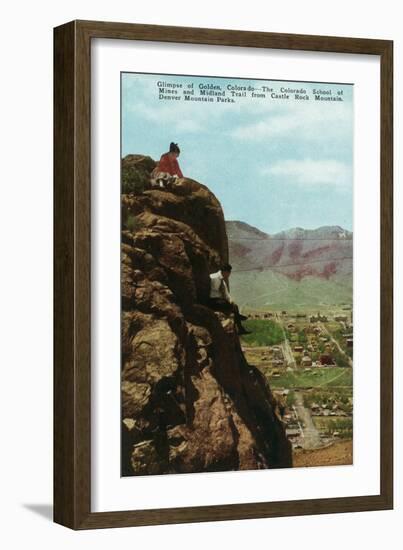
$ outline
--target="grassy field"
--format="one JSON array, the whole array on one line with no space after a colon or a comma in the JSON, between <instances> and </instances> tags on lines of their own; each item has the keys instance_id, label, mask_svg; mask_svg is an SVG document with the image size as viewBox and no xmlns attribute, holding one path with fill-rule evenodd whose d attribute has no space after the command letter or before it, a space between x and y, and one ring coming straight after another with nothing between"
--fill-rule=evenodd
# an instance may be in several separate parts
<instances>
[{"instance_id":1,"label":"grassy field","mask_svg":"<svg viewBox=\"0 0 403 550\"><path fill-rule=\"evenodd\" d=\"M339 432L339 437L344 439L348 439L352 438L353 424L352 418L336 418L338 419L327 417L314 417L313 420L315 425L317 429L329 436L333 436L334 432Z\"/></svg>"},{"instance_id":2,"label":"grassy field","mask_svg":"<svg viewBox=\"0 0 403 550\"><path fill-rule=\"evenodd\" d=\"M328 279L323 279L316 277L305 277L300 281L295 281L275 270L268 270L233 273L231 277L231 294L239 305L243 308L277 311L285 310L309 312L315 313L319 310L326 314L341 309L341 304L352 304L352 274L337 274Z\"/></svg>"},{"instance_id":3,"label":"grassy field","mask_svg":"<svg viewBox=\"0 0 403 550\"><path fill-rule=\"evenodd\" d=\"M265 374L268 375L270 384L272 388L310 388L308 387L317 388L322 386L327 387L352 386L352 368L330 367L318 367L306 373L303 369L299 370L280 372L280 376L274 377L266 371Z\"/></svg>"},{"instance_id":4,"label":"grassy field","mask_svg":"<svg viewBox=\"0 0 403 550\"><path fill-rule=\"evenodd\" d=\"M267 346L279 344L284 340L284 334L281 326L277 322L270 320L251 319L244 322L243 325L246 329L252 331L252 334L242 336L241 339L242 343L248 346Z\"/></svg>"}]
</instances>

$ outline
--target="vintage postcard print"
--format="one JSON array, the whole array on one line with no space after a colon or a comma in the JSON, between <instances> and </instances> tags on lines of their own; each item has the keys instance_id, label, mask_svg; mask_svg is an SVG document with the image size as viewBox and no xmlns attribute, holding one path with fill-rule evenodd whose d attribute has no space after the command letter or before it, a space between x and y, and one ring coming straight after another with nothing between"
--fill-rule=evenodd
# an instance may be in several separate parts
<instances>
[{"instance_id":1,"label":"vintage postcard print","mask_svg":"<svg viewBox=\"0 0 403 550\"><path fill-rule=\"evenodd\" d=\"M121 73L121 304L122 407L121 474L125 476L190 473L353 464L353 85L345 83L278 81L192 75Z\"/></svg>"}]
</instances>

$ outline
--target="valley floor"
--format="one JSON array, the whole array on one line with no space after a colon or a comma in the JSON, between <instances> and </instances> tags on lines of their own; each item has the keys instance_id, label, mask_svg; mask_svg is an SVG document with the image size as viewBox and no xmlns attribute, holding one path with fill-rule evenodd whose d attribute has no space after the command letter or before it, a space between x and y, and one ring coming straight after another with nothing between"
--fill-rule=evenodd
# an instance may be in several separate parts
<instances>
[{"instance_id":1,"label":"valley floor","mask_svg":"<svg viewBox=\"0 0 403 550\"><path fill-rule=\"evenodd\" d=\"M353 410L353 375L352 348L347 347L347 337L352 329L345 321L339 312L334 312L329 319L323 315L294 314L269 311L249 314L245 325L252 333L242 337L242 348L248 363L257 367L267 379L277 403L276 413L283 424L293 450L293 467L340 465L352 464Z\"/></svg>"},{"instance_id":2,"label":"valley floor","mask_svg":"<svg viewBox=\"0 0 403 550\"><path fill-rule=\"evenodd\" d=\"M342 440L334 443L327 447L323 448L310 450L298 449L294 450L293 457L293 467L299 467L330 466L337 465L351 465L353 462L353 444L352 440Z\"/></svg>"}]
</instances>

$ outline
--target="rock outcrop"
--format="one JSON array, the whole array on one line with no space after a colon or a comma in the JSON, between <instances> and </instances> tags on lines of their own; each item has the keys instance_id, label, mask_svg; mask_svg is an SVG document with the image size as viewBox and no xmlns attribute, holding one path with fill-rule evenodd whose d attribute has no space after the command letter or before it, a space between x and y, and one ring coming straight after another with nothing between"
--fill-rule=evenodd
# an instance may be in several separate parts
<instances>
[{"instance_id":1,"label":"rock outcrop","mask_svg":"<svg viewBox=\"0 0 403 550\"><path fill-rule=\"evenodd\" d=\"M131 177L141 176L141 192L122 194L122 475L137 475L291 467L291 450L282 425L275 413L276 404L269 387L260 371L246 363L232 317L213 311L204 305L209 294L209 273L228 260L228 244L223 213L219 202L207 187L191 179L181 178L170 191L148 188L149 175L156 163L148 157L129 155L123 162L124 168L130 166Z\"/></svg>"}]
</instances>

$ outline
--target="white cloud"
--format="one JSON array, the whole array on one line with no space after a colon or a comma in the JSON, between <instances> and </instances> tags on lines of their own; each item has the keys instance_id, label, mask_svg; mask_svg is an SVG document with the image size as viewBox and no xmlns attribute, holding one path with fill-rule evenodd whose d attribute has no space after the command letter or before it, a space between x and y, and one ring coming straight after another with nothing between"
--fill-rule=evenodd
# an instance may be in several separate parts
<instances>
[{"instance_id":1,"label":"white cloud","mask_svg":"<svg viewBox=\"0 0 403 550\"><path fill-rule=\"evenodd\" d=\"M232 133L233 137L244 140L259 140L278 136L296 129L299 124L298 120L291 116L283 115L285 116L274 116L269 119L259 121L255 123L237 127Z\"/></svg>"},{"instance_id":2,"label":"white cloud","mask_svg":"<svg viewBox=\"0 0 403 550\"><path fill-rule=\"evenodd\" d=\"M302 160L289 160L279 161L270 166L263 167L261 170L262 175L274 176L275 181L280 182L282 178L287 178L288 181L293 180L296 184L309 186L324 185L339 187L344 187L352 183L352 167L346 163L330 159L315 160L311 159L304 159Z\"/></svg>"},{"instance_id":3,"label":"white cloud","mask_svg":"<svg viewBox=\"0 0 403 550\"><path fill-rule=\"evenodd\" d=\"M206 129L206 119L210 120L210 124L214 124L214 119L218 120L223 114L221 109L214 108L209 104L191 103L182 101L177 102L173 105L167 102L160 102L156 101L152 104L147 104L143 101L138 101L127 105L128 111L140 116L153 123L159 123L164 125L168 125L175 131L190 133L199 133Z\"/></svg>"},{"instance_id":4,"label":"white cloud","mask_svg":"<svg viewBox=\"0 0 403 550\"><path fill-rule=\"evenodd\" d=\"M176 130L181 132L196 133L201 132L205 127L199 121L188 119L181 119L183 120L178 120L176 123Z\"/></svg>"},{"instance_id":5,"label":"white cloud","mask_svg":"<svg viewBox=\"0 0 403 550\"><path fill-rule=\"evenodd\" d=\"M319 141L326 137L326 139L333 139L351 135L352 129L352 103L342 103L330 104L326 102L319 103L315 102L288 102L281 104L276 103L276 109L273 108L273 102L269 102L270 110L262 111L257 121L238 126L229 132L230 137L241 140L256 141L264 139L290 136L294 137L299 136L306 141Z\"/></svg>"}]
</instances>

